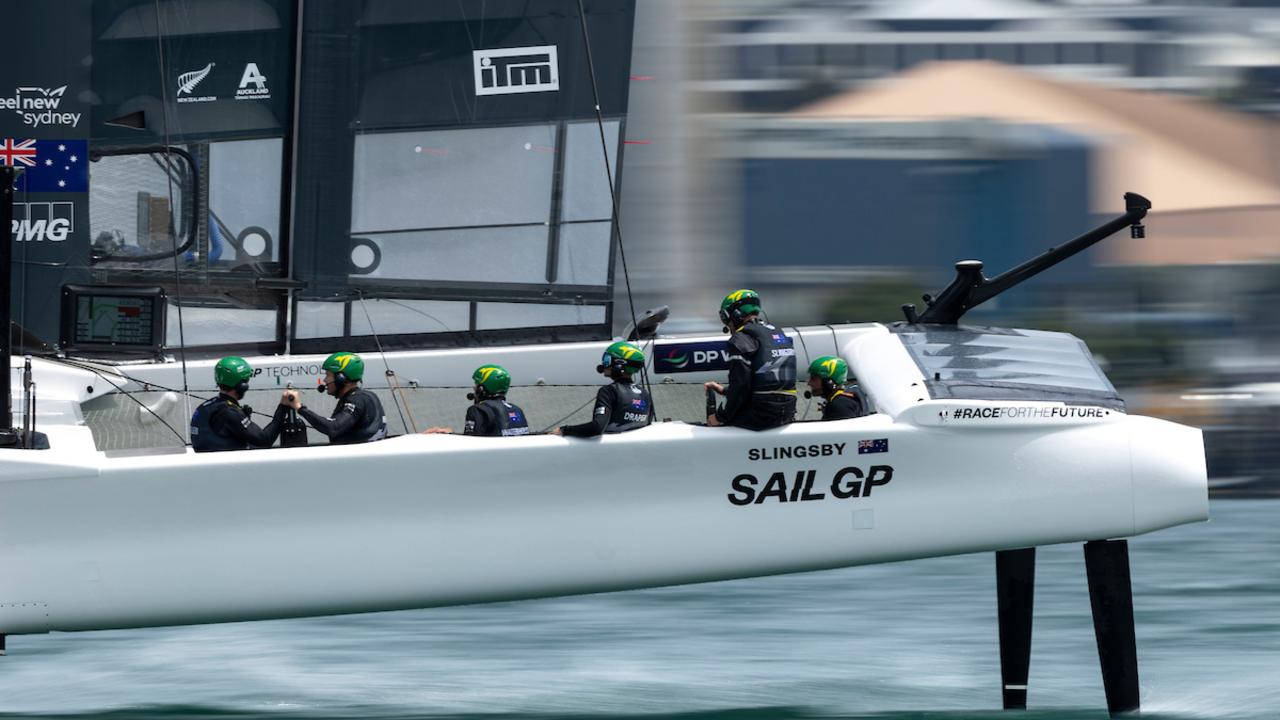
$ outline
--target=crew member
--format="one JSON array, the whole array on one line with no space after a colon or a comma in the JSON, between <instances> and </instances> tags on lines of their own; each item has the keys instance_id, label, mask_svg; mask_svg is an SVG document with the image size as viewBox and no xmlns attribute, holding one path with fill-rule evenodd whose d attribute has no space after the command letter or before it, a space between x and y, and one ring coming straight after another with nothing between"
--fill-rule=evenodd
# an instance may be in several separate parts
<instances>
[{"instance_id":1,"label":"crew member","mask_svg":"<svg viewBox=\"0 0 1280 720\"><path fill-rule=\"evenodd\" d=\"M858 392L846 387L848 376L848 365L843 359L833 356L820 356L811 362L809 369L808 390L806 397L817 396L823 400L821 408L823 421L846 419L860 417L866 414L864 403Z\"/></svg>"},{"instance_id":2,"label":"crew member","mask_svg":"<svg viewBox=\"0 0 1280 720\"><path fill-rule=\"evenodd\" d=\"M633 375L644 367L645 358L642 351L631 343L619 341L610 345L605 351L597 371L613 380L612 384L599 388L590 421L581 424L564 426L552 430L551 434L575 437L586 437L625 432L643 427L653 422L651 401L648 392L641 386L633 382Z\"/></svg>"},{"instance_id":3,"label":"crew member","mask_svg":"<svg viewBox=\"0 0 1280 720\"><path fill-rule=\"evenodd\" d=\"M511 376L503 367L496 365L483 365L475 370L472 376L474 391L466 395L474 404L468 408L464 423L464 434L480 436L511 436L526 435L530 432L523 409L505 400L511 384ZM453 433L452 429L447 427L433 427L423 432L428 433Z\"/></svg>"},{"instance_id":4,"label":"crew member","mask_svg":"<svg viewBox=\"0 0 1280 720\"><path fill-rule=\"evenodd\" d=\"M250 365L241 357L224 357L214 366L214 377L219 390L219 395L202 403L193 413L190 429L192 445L196 452L239 450L270 447L276 441L289 408L284 400L278 405L271 421L264 429L251 421L251 407L239 405L248 390L253 371Z\"/></svg>"},{"instance_id":5,"label":"crew member","mask_svg":"<svg viewBox=\"0 0 1280 720\"><path fill-rule=\"evenodd\" d=\"M712 382L705 383L705 387L725 396L725 403L713 414L708 416L707 425L729 425L757 430L782 426L793 421L796 403L796 363L793 342L782 330L760 319L761 301L757 292L743 288L727 295L721 303L720 318L731 335L728 345L729 381L727 386Z\"/></svg>"},{"instance_id":6,"label":"crew member","mask_svg":"<svg viewBox=\"0 0 1280 720\"><path fill-rule=\"evenodd\" d=\"M291 399L291 406L316 430L329 438L329 443L333 445L366 443L385 439L388 430L382 403L374 393L360 386L365 365L359 355L340 351L329 356L320 367L326 374L317 389L339 399L330 418L321 417L301 403L298 393L286 393Z\"/></svg>"}]
</instances>

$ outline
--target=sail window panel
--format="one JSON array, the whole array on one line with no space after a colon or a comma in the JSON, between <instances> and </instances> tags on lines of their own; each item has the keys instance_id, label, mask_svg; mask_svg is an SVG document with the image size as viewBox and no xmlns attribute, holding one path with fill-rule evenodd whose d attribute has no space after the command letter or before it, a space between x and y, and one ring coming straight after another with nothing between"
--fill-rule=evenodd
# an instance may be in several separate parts
<instances>
[{"instance_id":1,"label":"sail window panel","mask_svg":"<svg viewBox=\"0 0 1280 720\"><path fill-rule=\"evenodd\" d=\"M345 302L312 302L300 301L295 305L294 321L295 337L299 339L338 337L344 335L344 318Z\"/></svg>"},{"instance_id":2,"label":"sail window panel","mask_svg":"<svg viewBox=\"0 0 1280 720\"><path fill-rule=\"evenodd\" d=\"M898 326L893 329L920 368L933 398L1052 400L1098 404L1120 408L1122 402L1082 341L1072 335L1057 332L965 326Z\"/></svg>"},{"instance_id":3,"label":"sail window panel","mask_svg":"<svg viewBox=\"0 0 1280 720\"><path fill-rule=\"evenodd\" d=\"M581 325L603 325L606 321L605 307L600 305L542 304L535 303L477 303L476 330L491 330L536 327L547 327Z\"/></svg>"},{"instance_id":4,"label":"sail window panel","mask_svg":"<svg viewBox=\"0 0 1280 720\"><path fill-rule=\"evenodd\" d=\"M209 256L211 268L230 269L249 262L279 261L279 250L283 140L279 138L213 143L209 145Z\"/></svg>"},{"instance_id":5,"label":"sail window panel","mask_svg":"<svg viewBox=\"0 0 1280 720\"><path fill-rule=\"evenodd\" d=\"M140 154L106 156L90 165L89 202L90 240L95 253L105 256L131 257L169 252L176 246L171 230L176 221L181 236L188 225L184 192L189 185L185 182L171 182L164 169L164 159L159 155ZM113 261L107 260L102 266L114 267ZM172 262L168 261L166 268L172 272Z\"/></svg>"},{"instance_id":6,"label":"sail window panel","mask_svg":"<svg viewBox=\"0 0 1280 720\"><path fill-rule=\"evenodd\" d=\"M548 246L548 228L544 226L523 226L424 231L369 235L362 236L376 247L378 257L370 260L371 266L362 265L370 249L357 243L353 245L352 268L369 267L369 271L353 275L351 279L365 278L387 280L545 284Z\"/></svg>"},{"instance_id":7,"label":"sail window panel","mask_svg":"<svg viewBox=\"0 0 1280 720\"><path fill-rule=\"evenodd\" d=\"M366 299L353 303L351 318L351 335L356 336L364 335L419 334L449 332L467 332L470 328L470 302L385 299Z\"/></svg>"},{"instance_id":8,"label":"sail window panel","mask_svg":"<svg viewBox=\"0 0 1280 720\"><path fill-rule=\"evenodd\" d=\"M612 216L612 203L600 139L599 126L594 122L568 123L566 130L562 219L566 221L597 220L609 220ZM609 155L609 172L616 182L620 122L616 121L605 121L605 138Z\"/></svg>"},{"instance_id":9,"label":"sail window panel","mask_svg":"<svg viewBox=\"0 0 1280 720\"><path fill-rule=\"evenodd\" d=\"M170 348L204 346L216 346L257 342L273 342L277 340L277 311L273 309L253 309L222 307L205 307L183 306L181 315L182 327L180 333L178 307L171 302L168 309L165 345Z\"/></svg>"},{"instance_id":10,"label":"sail window panel","mask_svg":"<svg viewBox=\"0 0 1280 720\"><path fill-rule=\"evenodd\" d=\"M567 285L606 286L608 282L611 242L612 222L601 222L564 224L560 231L556 283Z\"/></svg>"},{"instance_id":11,"label":"sail window panel","mask_svg":"<svg viewBox=\"0 0 1280 720\"><path fill-rule=\"evenodd\" d=\"M556 134L553 124L527 126L368 134L355 137L352 206L353 234L422 229L549 223Z\"/></svg>"}]
</instances>

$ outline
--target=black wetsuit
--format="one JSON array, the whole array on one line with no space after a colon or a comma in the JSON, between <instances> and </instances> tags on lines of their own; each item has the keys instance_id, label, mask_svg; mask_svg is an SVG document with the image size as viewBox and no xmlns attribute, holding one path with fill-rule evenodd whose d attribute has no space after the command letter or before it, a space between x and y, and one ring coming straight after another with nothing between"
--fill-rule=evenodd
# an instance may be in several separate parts
<instances>
[{"instance_id":1,"label":"black wetsuit","mask_svg":"<svg viewBox=\"0 0 1280 720\"><path fill-rule=\"evenodd\" d=\"M225 393L220 393L218 397L206 400L194 412L191 421L191 443L196 452L208 452L270 447L275 443L289 408L285 405L278 405L272 420L265 428L261 428L252 422L248 409L240 405L235 398Z\"/></svg>"},{"instance_id":2,"label":"black wetsuit","mask_svg":"<svg viewBox=\"0 0 1280 720\"><path fill-rule=\"evenodd\" d=\"M326 419L304 406L297 411L315 430L327 436L331 445L354 444L377 441L386 438L387 430L385 415L380 400L373 392L358 387L339 399L331 417Z\"/></svg>"},{"instance_id":3,"label":"black wetsuit","mask_svg":"<svg viewBox=\"0 0 1280 720\"><path fill-rule=\"evenodd\" d=\"M599 389L590 421L575 425L560 427L562 435L573 437L592 437L604 434L620 433L646 426L653 421L651 400L646 390L628 379L622 379Z\"/></svg>"},{"instance_id":4,"label":"black wetsuit","mask_svg":"<svg viewBox=\"0 0 1280 720\"><path fill-rule=\"evenodd\" d=\"M835 391L833 395L825 400L822 410L822 421L847 419L860 417L866 414L864 404L858 393L844 387Z\"/></svg>"},{"instance_id":5,"label":"black wetsuit","mask_svg":"<svg viewBox=\"0 0 1280 720\"><path fill-rule=\"evenodd\" d=\"M498 396L483 400L468 408L465 419L464 434L480 436L516 436L529 434L527 419L521 408L506 401L505 396Z\"/></svg>"},{"instance_id":6,"label":"black wetsuit","mask_svg":"<svg viewBox=\"0 0 1280 720\"><path fill-rule=\"evenodd\" d=\"M756 430L782 426L793 421L796 407L796 362L793 341L781 330L769 324L754 320L744 325L729 340L729 381L725 393L726 401L717 413L717 419L724 424Z\"/></svg>"}]
</instances>

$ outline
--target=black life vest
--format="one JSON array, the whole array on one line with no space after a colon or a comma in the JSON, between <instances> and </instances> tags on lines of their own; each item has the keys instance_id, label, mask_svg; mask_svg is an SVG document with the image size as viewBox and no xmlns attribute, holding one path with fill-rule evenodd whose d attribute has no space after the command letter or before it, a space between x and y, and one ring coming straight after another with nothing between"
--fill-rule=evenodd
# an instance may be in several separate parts
<instances>
[{"instance_id":1,"label":"black life vest","mask_svg":"<svg viewBox=\"0 0 1280 720\"><path fill-rule=\"evenodd\" d=\"M832 396L826 399L822 411L822 420L837 420L855 418L863 416L865 412L860 396L842 387L836 391Z\"/></svg>"},{"instance_id":2,"label":"black life vest","mask_svg":"<svg viewBox=\"0 0 1280 720\"><path fill-rule=\"evenodd\" d=\"M770 324L756 321L748 323L739 331L752 338L757 345L750 358L752 376L752 391L756 393L794 392L796 387L797 367L793 340L780 329Z\"/></svg>"},{"instance_id":3,"label":"black life vest","mask_svg":"<svg viewBox=\"0 0 1280 720\"><path fill-rule=\"evenodd\" d=\"M235 421L240 422L244 416L243 409L222 395L205 401L193 412L190 425L191 446L198 452L245 450L249 448L247 444L235 438L216 432L213 427L212 420L215 415L228 412L236 413Z\"/></svg>"},{"instance_id":4,"label":"black life vest","mask_svg":"<svg viewBox=\"0 0 1280 720\"><path fill-rule=\"evenodd\" d=\"M359 387L338 400L338 408L334 413L335 417L346 403L354 403L360 422L346 434L338 438L330 438L330 444L355 444L384 440L387 436L387 425L384 411L380 400L376 394L361 387Z\"/></svg>"},{"instance_id":5,"label":"black life vest","mask_svg":"<svg viewBox=\"0 0 1280 720\"><path fill-rule=\"evenodd\" d=\"M488 418L489 427L496 430L492 435L509 436L528 435L529 431L526 417L522 409L502 398L491 398L476 404L479 408Z\"/></svg>"},{"instance_id":6,"label":"black life vest","mask_svg":"<svg viewBox=\"0 0 1280 720\"><path fill-rule=\"evenodd\" d=\"M647 426L651 420L652 404L648 392L641 386L631 383L614 382L608 388L614 393L612 414L603 432L608 434L625 432Z\"/></svg>"}]
</instances>

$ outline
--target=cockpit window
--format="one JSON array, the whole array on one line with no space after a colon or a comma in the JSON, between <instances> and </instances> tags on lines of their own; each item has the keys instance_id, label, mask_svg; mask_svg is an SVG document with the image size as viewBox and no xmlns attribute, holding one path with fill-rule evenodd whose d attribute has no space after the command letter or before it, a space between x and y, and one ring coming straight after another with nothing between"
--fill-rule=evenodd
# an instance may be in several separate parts
<instances>
[{"instance_id":1,"label":"cockpit window","mask_svg":"<svg viewBox=\"0 0 1280 720\"><path fill-rule=\"evenodd\" d=\"M1123 411L1123 402L1082 341L1071 334L1041 331L963 326L930 326L899 324L889 328L898 336L921 370L932 399L1005 399L1058 401L1107 407Z\"/></svg>"}]
</instances>

